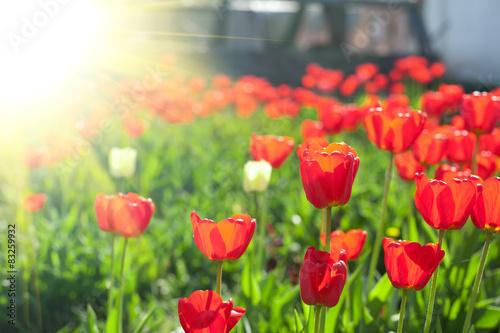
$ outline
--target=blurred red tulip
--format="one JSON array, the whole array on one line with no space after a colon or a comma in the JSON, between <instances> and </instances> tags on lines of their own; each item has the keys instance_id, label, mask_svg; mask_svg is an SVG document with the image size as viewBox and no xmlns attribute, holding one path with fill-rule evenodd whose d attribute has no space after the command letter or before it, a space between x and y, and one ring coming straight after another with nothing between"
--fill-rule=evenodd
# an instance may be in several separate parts
<instances>
[{"instance_id":1,"label":"blurred red tulip","mask_svg":"<svg viewBox=\"0 0 500 333\"><path fill-rule=\"evenodd\" d=\"M464 93L462 86L454 84L441 84L438 91L444 94L444 98L445 110L449 112L454 112L458 107L462 101L462 97Z\"/></svg>"},{"instance_id":2,"label":"blurred red tulip","mask_svg":"<svg viewBox=\"0 0 500 333\"><path fill-rule=\"evenodd\" d=\"M180 322L182 327L186 333L226 333L230 332L247 310L239 306L234 307L232 298L225 302L223 302L221 297L217 292L210 290L203 291L199 290L193 293L187 298L181 298L178 303L178 313Z\"/></svg>"},{"instance_id":3,"label":"blurred red tulip","mask_svg":"<svg viewBox=\"0 0 500 333\"><path fill-rule=\"evenodd\" d=\"M477 154L476 158L477 166L476 175L483 179L487 179L494 175L499 169L499 163L498 158L499 157L488 151L482 151ZM472 165L470 164L464 164L463 169L472 169Z\"/></svg>"},{"instance_id":4,"label":"blurred red tulip","mask_svg":"<svg viewBox=\"0 0 500 333\"><path fill-rule=\"evenodd\" d=\"M400 82L396 82L392 84L391 84L389 88L389 93L394 94L404 94L406 89L406 87L404 83Z\"/></svg>"},{"instance_id":5,"label":"blurred red tulip","mask_svg":"<svg viewBox=\"0 0 500 333\"><path fill-rule=\"evenodd\" d=\"M435 117L440 118L444 110L445 105L444 94L440 92L427 91L420 97L420 103L422 110L427 113L429 117Z\"/></svg>"},{"instance_id":6,"label":"blurred red tulip","mask_svg":"<svg viewBox=\"0 0 500 333\"><path fill-rule=\"evenodd\" d=\"M219 261L226 260L230 261L239 259L246 250L251 240L255 230L256 224L256 220L251 218L250 215L236 214L217 223L208 219L201 219L194 210L191 214L191 221L193 229L193 234L195 242L199 249L211 260Z\"/></svg>"},{"instance_id":7,"label":"blurred red tulip","mask_svg":"<svg viewBox=\"0 0 500 333\"><path fill-rule=\"evenodd\" d=\"M349 96L353 95L360 85L360 82L358 78L354 75L348 75L340 87L340 93L344 96Z\"/></svg>"},{"instance_id":8,"label":"blurred red tulip","mask_svg":"<svg viewBox=\"0 0 500 333\"><path fill-rule=\"evenodd\" d=\"M41 209L42 209L45 204L47 198L45 194L43 193L30 193L23 199L22 204L25 210L31 212L35 212Z\"/></svg>"},{"instance_id":9,"label":"blurred red tulip","mask_svg":"<svg viewBox=\"0 0 500 333\"><path fill-rule=\"evenodd\" d=\"M424 129L420 135L418 136L413 145L413 151L416 159L422 164L431 165L439 163L444 158L444 154L447 152L447 135L439 133L439 127L438 129L429 131Z\"/></svg>"},{"instance_id":10,"label":"blurred red tulip","mask_svg":"<svg viewBox=\"0 0 500 333\"><path fill-rule=\"evenodd\" d=\"M365 63L360 65L356 66L355 71L357 77L361 82L365 82L371 79L377 74L379 69L377 65L373 63Z\"/></svg>"},{"instance_id":11,"label":"blurred red tulip","mask_svg":"<svg viewBox=\"0 0 500 333\"><path fill-rule=\"evenodd\" d=\"M337 206L346 204L350 199L352 187L359 165L359 160L355 150L344 143L333 143L324 148L316 142L312 142L303 154L304 158L300 166L300 171L302 182L308 201L312 203L318 209Z\"/></svg>"},{"instance_id":12,"label":"blurred red tulip","mask_svg":"<svg viewBox=\"0 0 500 333\"><path fill-rule=\"evenodd\" d=\"M314 89L316 85L316 78L311 75L304 75L301 80L302 86L308 89Z\"/></svg>"},{"instance_id":13,"label":"blurred red tulip","mask_svg":"<svg viewBox=\"0 0 500 333\"><path fill-rule=\"evenodd\" d=\"M437 180L441 180L445 182L448 182L455 178L460 179L464 179L469 178L472 174L470 169L463 170L463 171L456 167L457 166L452 166L448 164L441 164L435 171L434 178Z\"/></svg>"},{"instance_id":14,"label":"blurred red tulip","mask_svg":"<svg viewBox=\"0 0 500 333\"><path fill-rule=\"evenodd\" d=\"M481 135L480 138L480 151L489 151L498 156L500 155L500 130L499 128L495 128L490 134Z\"/></svg>"},{"instance_id":15,"label":"blurred red tulip","mask_svg":"<svg viewBox=\"0 0 500 333\"><path fill-rule=\"evenodd\" d=\"M268 117L273 118L277 118L283 116L296 117L300 112L300 107L297 103L286 98L278 99L269 102L264 108L264 112Z\"/></svg>"},{"instance_id":16,"label":"blurred red tulip","mask_svg":"<svg viewBox=\"0 0 500 333\"><path fill-rule=\"evenodd\" d=\"M123 124L125 132L131 137L134 138L140 137L146 130L148 126L147 122L141 119L137 118L124 117L123 120Z\"/></svg>"},{"instance_id":17,"label":"blurred red tulip","mask_svg":"<svg viewBox=\"0 0 500 333\"><path fill-rule=\"evenodd\" d=\"M242 94L238 94L235 98L236 110L237 115L241 117L248 117L256 111L257 111L258 106L258 102L257 101L253 96L246 94L240 93Z\"/></svg>"},{"instance_id":18,"label":"blurred red tulip","mask_svg":"<svg viewBox=\"0 0 500 333\"><path fill-rule=\"evenodd\" d=\"M386 111L381 108L374 108L369 111L365 117L365 127L370 141L375 144L378 148L395 153L399 153L409 149L424 127L426 118L425 114L417 110L399 108L390 112Z\"/></svg>"},{"instance_id":19,"label":"blurred red tulip","mask_svg":"<svg viewBox=\"0 0 500 333\"><path fill-rule=\"evenodd\" d=\"M232 82L231 78L225 75L217 75L213 78L212 82L212 86L217 89L227 89L231 86Z\"/></svg>"},{"instance_id":20,"label":"blurred red tulip","mask_svg":"<svg viewBox=\"0 0 500 333\"><path fill-rule=\"evenodd\" d=\"M476 141L476 135L473 133L465 131L456 130L448 134L448 146L446 158L451 162L460 163L464 163L472 161L473 152Z\"/></svg>"},{"instance_id":21,"label":"blurred red tulip","mask_svg":"<svg viewBox=\"0 0 500 333\"><path fill-rule=\"evenodd\" d=\"M331 234L331 254L336 258L343 249L346 253L346 261L357 260L361 253L367 237L367 232L360 229L352 229L345 233L342 231L333 231ZM325 245L326 237L323 232L320 237L322 245Z\"/></svg>"},{"instance_id":22,"label":"blurred red tulip","mask_svg":"<svg viewBox=\"0 0 500 333\"><path fill-rule=\"evenodd\" d=\"M315 103L317 99L317 95L313 92L309 90L302 88L295 88L293 92L293 98L302 105L305 106L310 106L308 107L315 105Z\"/></svg>"},{"instance_id":23,"label":"blurred red tulip","mask_svg":"<svg viewBox=\"0 0 500 333\"><path fill-rule=\"evenodd\" d=\"M101 229L106 232L110 231L127 238L135 238L141 236L147 227L155 209L155 207L151 199L146 199L135 193L124 194L120 193L117 195L109 196L102 194L97 195L94 204L96 214L98 223Z\"/></svg>"},{"instance_id":24,"label":"blurred red tulip","mask_svg":"<svg viewBox=\"0 0 500 333\"><path fill-rule=\"evenodd\" d=\"M478 228L494 233L500 233L500 178L496 177L487 179L482 185L477 185L477 193L478 195L476 204L473 209L471 217L474 225Z\"/></svg>"},{"instance_id":25,"label":"blurred red tulip","mask_svg":"<svg viewBox=\"0 0 500 333\"><path fill-rule=\"evenodd\" d=\"M431 64L429 68L431 75L436 78L440 78L444 75L446 71L446 67L443 63L439 62L437 62L432 64Z\"/></svg>"},{"instance_id":26,"label":"blurred red tulip","mask_svg":"<svg viewBox=\"0 0 500 333\"><path fill-rule=\"evenodd\" d=\"M409 70L409 77L413 80L423 85L429 84L433 79L432 75L429 69L428 69L424 67L416 67Z\"/></svg>"},{"instance_id":27,"label":"blurred red tulip","mask_svg":"<svg viewBox=\"0 0 500 333\"><path fill-rule=\"evenodd\" d=\"M308 119L307 119L302 122L301 128L302 130L302 136L304 140L306 140L312 138L322 137L326 136L326 132L325 132L323 123L321 122Z\"/></svg>"},{"instance_id":28,"label":"blurred red tulip","mask_svg":"<svg viewBox=\"0 0 500 333\"><path fill-rule=\"evenodd\" d=\"M430 243L423 246L415 242L396 240L387 237L383 239L383 246L385 253L384 259L388 277L392 284L395 288L411 290L420 290L424 288L428 282L430 278L441 262L444 256L445 252L441 250L439 244L434 244Z\"/></svg>"},{"instance_id":29,"label":"blurred red tulip","mask_svg":"<svg viewBox=\"0 0 500 333\"><path fill-rule=\"evenodd\" d=\"M426 223L435 229L446 230L458 230L464 226L476 201L476 186L471 180L467 179L460 180L455 178L446 182L439 180L429 180L425 174L420 173L415 176L415 182L417 187L414 198L416 206Z\"/></svg>"},{"instance_id":30,"label":"blurred red tulip","mask_svg":"<svg viewBox=\"0 0 500 333\"><path fill-rule=\"evenodd\" d=\"M424 172L426 168L423 164L419 163L414 154L413 151L407 151L405 152L396 154L395 157L394 162L397 169L398 174L401 179L405 181L413 181L415 177L415 173Z\"/></svg>"},{"instance_id":31,"label":"blurred red tulip","mask_svg":"<svg viewBox=\"0 0 500 333\"><path fill-rule=\"evenodd\" d=\"M300 270L300 291L303 302L308 305L323 305L327 307L332 307L337 305L345 284L347 272L345 251L341 251L339 255L339 259L336 261L330 253L322 251L318 251L313 247L309 247L306 252L304 260Z\"/></svg>"},{"instance_id":32,"label":"blurred red tulip","mask_svg":"<svg viewBox=\"0 0 500 333\"><path fill-rule=\"evenodd\" d=\"M332 99L319 103L318 110L319 120L323 123L324 129L329 135L333 135L337 134L341 131L342 127L343 116L344 112L342 107L337 100Z\"/></svg>"},{"instance_id":33,"label":"blurred red tulip","mask_svg":"<svg viewBox=\"0 0 500 333\"><path fill-rule=\"evenodd\" d=\"M294 140L291 138L286 136L280 137L269 135L264 135L260 136L254 133L251 138L250 153L252 157L255 161L265 160L271 164L274 169L277 169L281 167L294 148Z\"/></svg>"},{"instance_id":34,"label":"blurred red tulip","mask_svg":"<svg viewBox=\"0 0 500 333\"><path fill-rule=\"evenodd\" d=\"M491 133L498 123L500 119L500 97L495 96L485 92L481 93L477 91L471 94L464 95L462 100L461 113L464 119L466 130L478 134L487 134Z\"/></svg>"},{"instance_id":35,"label":"blurred red tulip","mask_svg":"<svg viewBox=\"0 0 500 333\"><path fill-rule=\"evenodd\" d=\"M392 69L389 73L389 77L391 81L396 82L401 81L403 78L403 74L400 70L396 69Z\"/></svg>"}]
</instances>

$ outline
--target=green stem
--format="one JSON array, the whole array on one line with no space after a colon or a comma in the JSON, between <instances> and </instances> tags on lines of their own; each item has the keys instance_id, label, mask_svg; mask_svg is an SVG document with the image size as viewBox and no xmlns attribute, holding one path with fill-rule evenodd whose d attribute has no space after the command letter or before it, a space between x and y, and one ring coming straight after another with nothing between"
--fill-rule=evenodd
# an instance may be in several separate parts
<instances>
[{"instance_id":1,"label":"green stem","mask_svg":"<svg viewBox=\"0 0 500 333\"><path fill-rule=\"evenodd\" d=\"M479 143L480 135L478 134L476 134L476 141L472 158L472 174L476 174L477 168L477 155L479 151L479 147L480 141Z\"/></svg>"},{"instance_id":2,"label":"green stem","mask_svg":"<svg viewBox=\"0 0 500 333\"><path fill-rule=\"evenodd\" d=\"M487 256L491 240L493 235L491 232L487 232L486 240L483 249L478 270L470 299L468 310L462 332L465 333L469 332L473 312L477 296L478 290L480 285L484 270Z\"/></svg>"},{"instance_id":3,"label":"green stem","mask_svg":"<svg viewBox=\"0 0 500 333\"><path fill-rule=\"evenodd\" d=\"M320 333L324 333L325 331L326 317L327 307L324 306L320 306L320 311L321 313L319 323L319 331Z\"/></svg>"},{"instance_id":4,"label":"green stem","mask_svg":"<svg viewBox=\"0 0 500 333\"><path fill-rule=\"evenodd\" d=\"M110 279L110 283L108 293L108 316L110 315L113 307L112 296L114 284L114 262L115 242L115 235L113 232L111 235L111 258Z\"/></svg>"},{"instance_id":5,"label":"green stem","mask_svg":"<svg viewBox=\"0 0 500 333\"><path fill-rule=\"evenodd\" d=\"M221 294L221 289L222 271L222 265L223 261L222 260L218 262L217 275L217 292L220 296Z\"/></svg>"},{"instance_id":6,"label":"green stem","mask_svg":"<svg viewBox=\"0 0 500 333\"><path fill-rule=\"evenodd\" d=\"M325 238L325 251L329 253L330 253L331 245L331 223L332 207L329 207L329 206L325 208L326 223Z\"/></svg>"},{"instance_id":7,"label":"green stem","mask_svg":"<svg viewBox=\"0 0 500 333\"><path fill-rule=\"evenodd\" d=\"M119 333L123 333L123 308L124 280L124 276L125 262L126 254L128 243L128 238L125 238L123 248L121 265L121 269L119 285L119 311L118 315Z\"/></svg>"},{"instance_id":8,"label":"green stem","mask_svg":"<svg viewBox=\"0 0 500 333\"><path fill-rule=\"evenodd\" d=\"M256 243L257 251L257 267L262 268L262 263L264 259L265 239L265 233L266 225L265 227L266 203L266 193L265 191L261 193L259 192L255 192L255 201L256 211L255 213L257 217L260 212L260 219L257 224L258 224L258 242Z\"/></svg>"},{"instance_id":9,"label":"green stem","mask_svg":"<svg viewBox=\"0 0 500 333\"><path fill-rule=\"evenodd\" d=\"M326 252L326 242L327 236L325 232L325 225L326 215L326 211L327 210L323 209L319 212L321 212L321 221L320 238L320 247L321 245L321 234L325 234L325 245L324 249Z\"/></svg>"},{"instance_id":10,"label":"green stem","mask_svg":"<svg viewBox=\"0 0 500 333\"><path fill-rule=\"evenodd\" d=\"M316 308L315 318L314 329L314 333L319 333L319 324L321 320L320 319L320 314L322 311L322 306L320 305L318 305L314 308ZM311 310L312 312L312 309Z\"/></svg>"},{"instance_id":11,"label":"green stem","mask_svg":"<svg viewBox=\"0 0 500 333\"><path fill-rule=\"evenodd\" d=\"M438 266L435 271L432 278L431 289L426 318L424 329L424 333L428 333L430 329L430 325L432 320L433 309L434 305L436 290L438 275L439 266ZM439 237L438 242L441 249L445 230L439 230Z\"/></svg>"},{"instance_id":12,"label":"green stem","mask_svg":"<svg viewBox=\"0 0 500 333\"><path fill-rule=\"evenodd\" d=\"M351 328L350 324L351 320L351 305L349 289L349 285L346 284L343 292L345 293L345 299L346 309L345 307L347 321L346 326L346 331L349 333L351 332Z\"/></svg>"},{"instance_id":13,"label":"green stem","mask_svg":"<svg viewBox=\"0 0 500 333\"><path fill-rule=\"evenodd\" d=\"M399 319L397 333L401 333L402 331L404 319L405 309L406 305L407 295L408 290L407 289L403 289L403 291L401 303Z\"/></svg>"},{"instance_id":14,"label":"green stem","mask_svg":"<svg viewBox=\"0 0 500 333\"><path fill-rule=\"evenodd\" d=\"M370 263L369 274L368 279L367 292L369 292L372 286L375 272L377 265L380 251L380 247L384 230L384 225L387 208L387 202L393 164L394 154L395 153L391 152L388 167L386 171L384 192L383 194L382 211L380 220L374 244L373 251Z\"/></svg>"}]
</instances>

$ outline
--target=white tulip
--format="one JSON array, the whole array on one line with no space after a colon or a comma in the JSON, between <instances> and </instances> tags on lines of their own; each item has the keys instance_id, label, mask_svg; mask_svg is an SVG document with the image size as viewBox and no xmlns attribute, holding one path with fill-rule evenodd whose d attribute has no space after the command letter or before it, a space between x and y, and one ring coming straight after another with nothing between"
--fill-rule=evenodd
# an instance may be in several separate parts
<instances>
[{"instance_id":1,"label":"white tulip","mask_svg":"<svg viewBox=\"0 0 500 333\"><path fill-rule=\"evenodd\" d=\"M245 192L249 192L256 191L261 192L266 190L268 186L271 177L272 167L267 161L262 160L260 161L248 161L244 167L243 188Z\"/></svg>"},{"instance_id":2,"label":"white tulip","mask_svg":"<svg viewBox=\"0 0 500 333\"><path fill-rule=\"evenodd\" d=\"M119 148L113 147L110 152L109 157L109 166L111 175L116 178L120 177L131 178L135 172L137 151L135 149L128 147L123 149Z\"/></svg>"}]
</instances>

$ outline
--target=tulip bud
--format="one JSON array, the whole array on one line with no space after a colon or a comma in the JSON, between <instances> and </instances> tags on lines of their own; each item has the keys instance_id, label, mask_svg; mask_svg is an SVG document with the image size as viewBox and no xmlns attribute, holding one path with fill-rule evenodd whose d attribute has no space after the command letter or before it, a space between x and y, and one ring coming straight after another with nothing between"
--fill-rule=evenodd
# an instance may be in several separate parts
<instances>
[{"instance_id":1,"label":"tulip bud","mask_svg":"<svg viewBox=\"0 0 500 333\"><path fill-rule=\"evenodd\" d=\"M272 170L272 166L265 159L260 161L249 161L245 164L244 169L243 188L245 192L250 192L255 191L262 192L266 190L268 186L270 179Z\"/></svg>"},{"instance_id":2,"label":"tulip bud","mask_svg":"<svg viewBox=\"0 0 500 333\"><path fill-rule=\"evenodd\" d=\"M110 152L109 157L109 166L111 175L116 178L121 177L130 178L135 172L137 151L134 149L129 147L121 149L119 148L113 147Z\"/></svg>"}]
</instances>

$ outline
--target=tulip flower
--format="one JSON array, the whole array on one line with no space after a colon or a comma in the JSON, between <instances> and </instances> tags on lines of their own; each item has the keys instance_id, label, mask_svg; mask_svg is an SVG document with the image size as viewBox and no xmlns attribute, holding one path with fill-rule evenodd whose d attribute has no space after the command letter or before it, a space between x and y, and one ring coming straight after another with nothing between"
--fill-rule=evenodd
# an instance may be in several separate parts
<instances>
[{"instance_id":1,"label":"tulip flower","mask_svg":"<svg viewBox=\"0 0 500 333\"><path fill-rule=\"evenodd\" d=\"M492 177L494 178L489 178L482 184L482 188L478 185L478 193L477 202L472 211L472 222L477 228L485 230L492 233L500 233L500 177Z\"/></svg>"},{"instance_id":2,"label":"tulip flower","mask_svg":"<svg viewBox=\"0 0 500 333\"><path fill-rule=\"evenodd\" d=\"M22 204L25 210L31 212L35 212L41 209L42 209L45 204L47 198L45 194L44 193L40 193L34 194L35 193L30 193L23 199Z\"/></svg>"},{"instance_id":3,"label":"tulip flower","mask_svg":"<svg viewBox=\"0 0 500 333\"><path fill-rule=\"evenodd\" d=\"M441 180L447 182L453 179L454 178L463 179L468 178L472 175L470 171L470 169L462 170L464 171L460 170L455 166L454 166L447 164L441 164L435 171L434 179Z\"/></svg>"},{"instance_id":4,"label":"tulip flower","mask_svg":"<svg viewBox=\"0 0 500 333\"><path fill-rule=\"evenodd\" d=\"M416 158L419 162L427 165L431 165L439 163L443 158L446 151L447 145L447 136L438 132L439 131L433 130L429 131L424 129L421 134L418 136L413 145L413 151Z\"/></svg>"},{"instance_id":5,"label":"tulip flower","mask_svg":"<svg viewBox=\"0 0 500 333\"><path fill-rule=\"evenodd\" d=\"M420 163L415 157L414 153L411 151L407 151L405 152L396 154L394 159L394 163L396 167L399 176L402 180L407 181L413 181L415 177L415 173L424 172L426 168L426 166Z\"/></svg>"},{"instance_id":6,"label":"tulip flower","mask_svg":"<svg viewBox=\"0 0 500 333\"><path fill-rule=\"evenodd\" d=\"M211 220L205 219L201 219L194 210L191 214L191 221L194 232L193 233L195 242L199 249L211 260L221 261L224 260L236 260L240 258L247 248L251 240L255 230L256 224L256 220L251 218L249 215L237 214L230 218L227 218L217 223Z\"/></svg>"},{"instance_id":7,"label":"tulip flower","mask_svg":"<svg viewBox=\"0 0 500 333\"><path fill-rule=\"evenodd\" d=\"M365 63L355 67L355 73L357 77L361 82L365 82L369 80L375 76L378 72L379 69L377 65L373 63Z\"/></svg>"},{"instance_id":8,"label":"tulip flower","mask_svg":"<svg viewBox=\"0 0 500 333\"><path fill-rule=\"evenodd\" d=\"M477 138L475 134L464 130L458 130L454 131L448 135L448 141L447 158L450 162L459 163L471 162L473 157L473 153Z\"/></svg>"},{"instance_id":9,"label":"tulip flower","mask_svg":"<svg viewBox=\"0 0 500 333\"><path fill-rule=\"evenodd\" d=\"M461 113L464 118L466 129L467 130L476 134L488 134L492 132L500 120L500 97L485 92L481 93L477 91L471 94L464 95L462 101Z\"/></svg>"},{"instance_id":10,"label":"tulip flower","mask_svg":"<svg viewBox=\"0 0 500 333\"><path fill-rule=\"evenodd\" d=\"M126 238L135 238L141 236L144 232L154 212L155 207L151 199L146 199L134 193L123 194L121 193L117 195L109 196L102 194L97 195L94 204L98 223L101 229L106 232L110 231Z\"/></svg>"},{"instance_id":11,"label":"tulip flower","mask_svg":"<svg viewBox=\"0 0 500 333\"><path fill-rule=\"evenodd\" d=\"M148 125L146 121L142 120L143 119L129 117L127 116L128 117L123 117L123 123L124 129L129 136L133 138L136 138L141 136L148 127Z\"/></svg>"},{"instance_id":12,"label":"tulip flower","mask_svg":"<svg viewBox=\"0 0 500 333\"><path fill-rule=\"evenodd\" d=\"M248 161L244 166L243 189L246 192L262 192L266 190L268 186L270 180L272 169L272 167L267 161L264 160L260 161Z\"/></svg>"},{"instance_id":13,"label":"tulip flower","mask_svg":"<svg viewBox=\"0 0 500 333\"><path fill-rule=\"evenodd\" d=\"M420 173L415 176L415 181L417 188L415 194L415 204L420 213L427 224L436 229L443 230L458 230L464 226L476 201L476 185L469 179L452 179L446 182L439 180L429 180L425 174Z\"/></svg>"},{"instance_id":14,"label":"tulip flower","mask_svg":"<svg viewBox=\"0 0 500 333\"><path fill-rule=\"evenodd\" d=\"M109 157L109 166L111 175L116 178L120 177L129 178L133 176L135 172L137 151L134 149L129 147L121 149L114 147L110 150Z\"/></svg>"},{"instance_id":15,"label":"tulip flower","mask_svg":"<svg viewBox=\"0 0 500 333\"><path fill-rule=\"evenodd\" d=\"M234 307L232 298L225 302L223 302L219 294L212 290L198 291L193 292L188 298L181 298L178 303L178 309L179 319L182 327L186 333L203 332L226 333L231 331L245 313L246 309L239 306Z\"/></svg>"},{"instance_id":16,"label":"tulip flower","mask_svg":"<svg viewBox=\"0 0 500 333\"><path fill-rule=\"evenodd\" d=\"M282 137L278 137L270 135L264 135L260 136L254 133L251 138L250 153L252 157L255 161L265 160L270 163L273 168L276 169L280 168L293 149L294 145L294 140L291 138L286 136Z\"/></svg>"},{"instance_id":17,"label":"tulip flower","mask_svg":"<svg viewBox=\"0 0 500 333\"><path fill-rule=\"evenodd\" d=\"M300 289L301 297L305 304L331 307L335 306L338 302L345 284L347 272L345 251L340 251L338 260L335 260L330 253L322 251L318 251L313 247L309 247L306 252L304 260L300 270Z\"/></svg>"},{"instance_id":18,"label":"tulip flower","mask_svg":"<svg viewBox=\"0 0 500 333\"><path fill-rule=\"evenodd\" d=\"M420 290L424 288L428 282L434 271L438 267L442 260L445 253L438 244L429 243L423 246L416 242L404 241L396 241L387 237L383 239L383 246L385 253L384 259L388 277L392 284L395 288L411 290Z\"/></svg>"},{"instance_id":19,"label":"tulip flower","mask_svg":"<svg viewBox=\"0 0 500 333\"><path fill-rule=\"evenodd\" d=\"M444 112L445 104L444 94L440 92L427 91L422 94L420 100L420 104L423 111L428 114L429 117L433 117L440 118L443 112Z\"/></svg>"},{"instance_id":20,"label":"tulip flower","mask_svg":"<svg viewBox=\"0 0 500 333\"><path fill-rule=\"evenodd\" d=\"M300 172L303 185L307 199L318 209L337 206L344 205L349 201L351 193L352 185L356 176L359 165L359 160L355 150L344 143L333 143L324 148L318 143L312 142L304 153L304 159L301 163Z\"/></svg>"},{"instance_id":21,"label":"tulip flower","mask_svg":"<svg viewBox=\"0 0 500 333\"><path fill-rule=\"evenodd\" d=\"M326 132L325 132L323 123L319 121L309 120L311 119L307 119L302 122L301 126L302 132L302 136L304 140L309 140L307 139L322 137L326 136Z\"/></svg>"},{"instance_id":22,"label":"tulip flower","mask_svg":"<svg viewBox=\"0 0 500 333\"><path fill-rule=\"evenodd\" d=\"M386 111L381 108L374 108L369 111L365 117L365 125L369 140L379 148L385 150L395 153L399 153L409 149L424 127L426 116L420 111L403 108L392 108Z\"/></svg>"},{"instance_id":23,"label":"tulip flower","mask_svg":"<svg viewBox=\"0 0 500 333\"><path fill-rule=\"evenodd\" d=\"M366 240L367 232L360 229L353 229L345 233L342 231L333 231L331 234L331 248L330 253L336 257L343 249L346 253L346 261L357 260L360 255ZM323 232L321 235L321 241L324 246L326 237Z\"/></svg>"},{"instance_id":24,"label":"tulip flower","mask_svg":"<svg viewBox=\"0 0 500 333\"><path fill-rule=\"evenodd\" d=\"M304 153L312 142L316 142L318 144L322 147L326 147L330 144L329 143L325 138L321 137L312 137L314 138L305 139L304 143L298 145L297 150L297 155L301 163L306 157L304 157Z\"/></svg>"},{"instance_id":25,"label":"tulip flower","mask_svg":"<svg viewBox=\"0 0 500 333\"><path fill-rule=\"evenodd\" d=\"M480 137L480 146L479 150L482 151L489 151L496 155L500 155L500 128L495 128L490 134L482 135Z\"/></svg>"},{"instance_id":26,"label":"tulip flower","mask_svg":"<svg viewBox=\"0 0 500 333\"><path fill-rule=\"evenodd\" d=\"M444 98L445 110L449 112L453 112L457 109L461 102L464 91L463 87L459 85L453 84L440 84L438 91L444 94Z\"/></svg>"}]
</instances>

